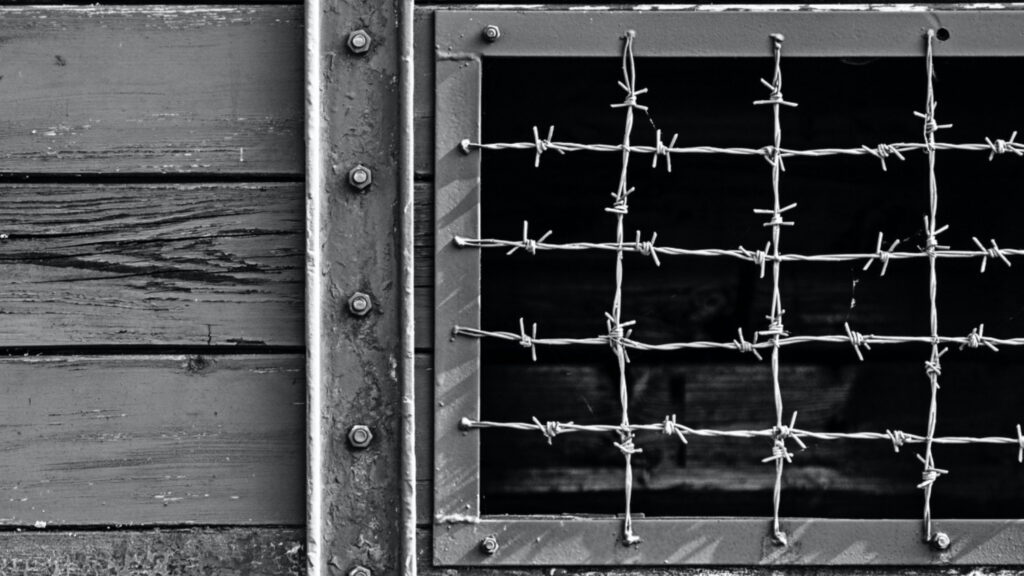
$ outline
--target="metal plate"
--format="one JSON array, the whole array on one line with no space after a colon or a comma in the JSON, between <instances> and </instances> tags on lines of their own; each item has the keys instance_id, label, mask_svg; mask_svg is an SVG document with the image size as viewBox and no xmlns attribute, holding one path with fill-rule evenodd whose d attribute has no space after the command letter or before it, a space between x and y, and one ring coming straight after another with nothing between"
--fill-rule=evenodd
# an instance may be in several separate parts
<instances>
[{"instance_id":1,"label":"metal plate","mask_svg":"<svg viewBox=\"0 0 1024 576\"><path fill-rule=\"evenodd\" d=\"M947 28L951 39L935 43L936 56L1024 56L1024 11L802 11L788 12L698 11L438 11L436 15L436 257L435 336L436 363L434 563L441 565L655 565L678 564L717 565L760 564L861 565L1024 564L1024 521L974 521L936 520L935 529L950 533L953 546L941 553L923 542L920 520L783 519L790 540L788 548L771 543L769 518L636 518L634 528L644 541L632 548L622 545L622 521L615 518L535 517L479 517L479 433L460 431L459 422L463 416L479 417L479 340L452 337L453 325L479 326L480 251L455 249L453 236L479 236L480 154L462 154L460 141L480 138L481 64L489 57L620 57L622 34L631 29L638 33L636 57L771 57L770 33L786 34L786 57L924 57L923 34L930 28ZM492 534L499 540L498 553L488 556L479 549L480 540ZM502 28L501 41L488 44L480 33L490 23Z\"/></svg>"}]
</instances>

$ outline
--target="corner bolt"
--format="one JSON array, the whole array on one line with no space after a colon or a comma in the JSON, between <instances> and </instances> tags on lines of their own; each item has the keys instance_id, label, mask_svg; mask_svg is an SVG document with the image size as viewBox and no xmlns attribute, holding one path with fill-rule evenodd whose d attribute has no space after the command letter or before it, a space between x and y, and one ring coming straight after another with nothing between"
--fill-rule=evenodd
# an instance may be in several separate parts
<instances>
[{"instance_id":1,"label":"corner bolt","mask_svg":"<svg viewBox=\"0 0 1024 576\"><path fill-rule=\"evenodd\" d=\"M937 550L942 551L946 550L950 547L951 541L949 535L943 532L936 532L932 538L931 543L933 547Z\"/></svg>"},{"instance_id":2,"label":"corner bolt","mask_svg":"<svg viewBox=\"0 0 1024 576\"><path fill-rule=\"evenodd\" d=\"M347 44L350 51L355 54L362 54L368 52L368 51L372 42L371 36L364 30L360 29L350 33L348 37Z\"/></svg>"},{"instance_id":3,"label":"corner bolt","mask_svg":"<svg viewBox=\"0 0 1024 576\"><path fill-rule=\"evenodd\" d=\"M364 190L372 184L372 171L367 167L359 163L348 172L348 180L351 186L360 191Z\"/></svg>"},{"instance_id":4,"label":"corner bolt","mask_svg":"<svg viewBox=\"0 0 1024 576\"><path fill-rule=\"evenodd\" d=\"M499 40L501 36L501 32L500 28L496 25L486 25L482 32L483 38L488 42L493 43Z\"/></svg>"},{"instance_id":5,"label":"corner bolt","mask_svg":"<svg viewBox=\"0 0 1024 576\"><path fill-rule=\"evenodd\" d=\"M479 545L480 550L485 554L490 556L496 554L499 548L499 544L495 535L489 535L482 539Z\"/></svg>"},{"instance_id":6,"label":"corner bolt","mask_svg":"<svg viewBox=\"0 0 1024 576\"><path fill-rule=\"evenodd\" d=\"M365 316L372 308L372 303L370 298L367 294L360 292L355 292L350 298L348 302L349 311L356 316Z\"/></svg>"},{"instance_id":7,"label":"corner bolt","mask_svg":"<svg viewBox=\"0 0 1024 576\"><path fill-rule=\"evenodd\" d=\"M349 429L348 436L349 443L353 448L364 449L369 446L373 439L373 435L369 428L364 425L354 425Z\"/></svg>"}]
</instances>

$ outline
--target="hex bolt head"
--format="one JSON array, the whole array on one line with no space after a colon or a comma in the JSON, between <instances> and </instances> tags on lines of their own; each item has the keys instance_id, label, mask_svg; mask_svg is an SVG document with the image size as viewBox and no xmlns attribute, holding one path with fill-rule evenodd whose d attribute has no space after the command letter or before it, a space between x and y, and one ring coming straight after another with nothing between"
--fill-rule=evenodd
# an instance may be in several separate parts
<instances>
[{"instance_id":1,"label":"hex bolt head","mask_svg":"<svg viewBox=\"0 0 1024 576\"><path fill-rule=\"evenodd\" d=\"M364 449L369 446L373 439L373 435L369 428L364 425L354 425L349 429L348 436L349 443L353 448Z\"/></svg>"},{"instance_id":2,"label":"hex bolt head","mask_svg":"<svg viewBox=\"0 0 1024 576\"><path fill-rule=\"evenodd\" d=\"M495 535L489 535L480 541L479 547L482 552L487 555L492 555L496 554L499 548L499 544Z\"/></svg>"},{"instance_id":3,"label":"hex bolt head","mask_svg":"<svg viewBox=\"0 0 1024 576\"><path fill-rule=\"evenodd\" d=\"M951 544L951 540L948 534L941 532L936 532L932 538L931 544L936 550L943 551L948 549Z\"/></svg>"},{"instance_id":4,"label":"hex bolt head","mask_svg":"<svg viewBox=\"0 0 1024 576\"><path fill-rule=\"evenodd\" d=\"M483 38L488 42L493 43L499 40L501 36L501 32L500 28L496 25L486 25L482 32Z\"/></svg>"},{"instance_id":5,"label":"hex bolt head","mask_svg":"<svg viewBox=\"0 0 1024 576\"><path fill-rule=\"evenodd\" d=\"M348 37L347 44L351 52L355 54L362 54L368 51L372 42L372 37L364 30L360 29L351 32Z\"/></svg>"},{"instance_id":6,"label":"hex bolt head","mask_svg":"<svg viewBox=\"0 0 1024 576\"><path fill-rule=\"evenodd\" d=\"M357 565L348 572L348 576L372 576L371 570L365 566Z\"/></svg>"},{"instance_id":7,"label":"hex bolt head","mask_svg":"<svg viewBox=\"0 0 1024 576\"><path fill-rule=\"evenodd\" d=\"M372 171L366 166L360 164L349 170L348 178L350 185L361 191L365 189L372 184Z\"/></svg>"},{"instance_id":8,"label":"hex bolt head","mask_svg":"<svg viewBox=\"0 0 1024 576\"><path fill-rule=\"evenodd\" d=\"M357 292L351 296L348 302L349 311L356 316L365 316L372 308L372 302L368 294Z\"/></svg>"}]
</instances>

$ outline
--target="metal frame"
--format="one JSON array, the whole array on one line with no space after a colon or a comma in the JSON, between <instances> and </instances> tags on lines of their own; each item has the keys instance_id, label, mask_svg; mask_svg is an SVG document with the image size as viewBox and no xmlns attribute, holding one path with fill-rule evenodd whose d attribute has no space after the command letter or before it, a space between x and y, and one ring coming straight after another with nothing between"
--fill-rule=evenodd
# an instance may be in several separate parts
<instances>
[{"instance_id":1,"label":"metal frame","mask_svg":"<svg viewBox=\"0 0 1024 576\"><path fill-rule=\"evenodd\" d=\"M783 548L772 542L769 518L637 518L633 526L645 539L638 547L622 546L621 520L565 517L479 517L479 432L459 429L462 416L479 414L479 340L450 337L453 325L480 326L480 253L454 247L453 236L480 237L480 154L465 155L459 148L463 138L479 142L482 62L488 57L619 57L623 33L632 28L643 39L636 49L636 57L770 57L770 33L786 35L786 57L923 57L921 38L928 29L947 28L952 39L936 45L936 56L1024 56L1024 11L842 11L758 12L698 9L691 11L438 11L435 16L436 72L436 222L435 371L436 377L434 562L441 565L772 564L876 564L899 565L1024 563L1024 521L935 521L954 538L951 548L940 552L922 543L920 520L867 520L789 519L782 522L791 542ZM494 24L504 32L500 42L487 43L480 34L484 26ZM497 553L484 554L479 543L491 534L501 541Z\"/></svg>"}]
</instances>

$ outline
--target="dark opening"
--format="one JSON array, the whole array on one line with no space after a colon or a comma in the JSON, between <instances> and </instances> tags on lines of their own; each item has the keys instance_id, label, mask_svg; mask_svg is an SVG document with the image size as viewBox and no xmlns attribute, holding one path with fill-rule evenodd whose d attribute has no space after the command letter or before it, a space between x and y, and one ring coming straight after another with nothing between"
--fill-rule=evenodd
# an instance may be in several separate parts
<instances>
[{"instance_id":1,"label":"dark opening","mask_svg":"<svg viewBox=\"0 0 1024 576\"><path fill-rule=\"evenodd\" d=\"M911 252L925 246L923 219L928 210L927 161L923 152L888 158L886 172L873 157L789 158L781 185L783 204L798 202L780 242L784 253L873 252L879 231ZM924 59L783 59L784 95L801 106L782 110L784 148L849 147L921 140L926 81ZM781 377L786 421L794 410L802 429L842 432L896 430L924 434L930 391L924 368L929 344L876 345L861 364L848 344L790 346L781 350ZM762 157L674 156L670 174L649 155L633 155L629 182L634 187L625 235L658 233L657 246L763 249L771 233L754 209L771 206L770 167ZM533 150L482 153L482 236L518 239L525 219L533 239L553 229L552 242L614 241L615 218L606 211L619 176L620 153L546 153L535 170ZM658 268L648 256L626 254L622 319L637 321L633 337L648 342L706 340L727 342L765 328L770 302L770 272L762 280L755 265L729 258L662 257ZM623 512L623 462L614 434L563 434L550 445L540 433L481 430L482 510L485 514L583 513L614 514ZM622 141L624 112L608 105L622 100L620 61L611 59L486 60L484 67L483 136L486 142L532 141L532 125L560 141L616 144ZM651 91L639 98L651 115L638 114L632 142L653 145L658 127L666 144L678 132L678 145L761 147L772 143L771 109L751 103L767 95L758 78L771 78L771 59L638 59L638 86ZM771 441L691 438L688 446L657 432L638 433L633 512L650 516L769 516L775 467L760 461L771 453ZM603 335L614 288L614 252L516 252L488 249L482 253L482 327L517 332L519 317L539 324L538 337ZM769 363L734 351L632 352L628 373L631 422L653 424L674 413L680 422L698 428L765 429L775 424ZM929 332L928 265L924 259L890 262L886 276L857 263L783 263L781 289L790 334L844 334L843 323L864 334L926 336ZM564 421L617 424L620 420L617 367L608 347L539 347L537 363L515 342L483 341L482 418L500 421ZM918 518L922 509L920 445L905 446L897 455L888 441L810 441L785 469L782 514L789 517ZM1024 159L1008 153L989 161L987 152L938 152L939 225L951 225L939 240L957 249L974 249L973 236L1009 249L1023 247ZM954 346L943 359L937 436L1014 436L1014 425L1024 420L1024 352L1017 348L960 350ZM985 142L1024 128L1024 109L994 94L1013 94L1015 59L936 59L938 120L955 126L937 133L941 142ZM935 446L936 465L951 471L936 483L931 506L937 518L1024 517L1024 466L1017 463L1017 446ZM938 261L940 334L963 337L982 322L989 337L1024 336L1024 261L1009 268L995 259L981 275L979 259Z\"/></svg>"}]
</instances>

